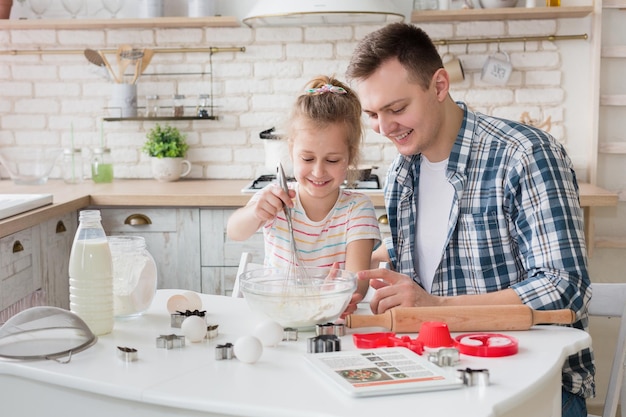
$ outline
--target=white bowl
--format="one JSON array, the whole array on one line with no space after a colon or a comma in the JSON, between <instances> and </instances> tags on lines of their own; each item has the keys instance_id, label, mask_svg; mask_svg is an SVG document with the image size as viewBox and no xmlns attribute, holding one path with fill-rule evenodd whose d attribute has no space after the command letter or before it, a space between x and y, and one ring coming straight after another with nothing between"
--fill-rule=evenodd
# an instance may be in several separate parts
<instances>
[{"instance_id":1,"label":"white bowl","mask_svg":"<svg viewBox=\"0 0 626 417\"><path fill-rule=\"evenodd\" d=\"M356 288L356 275L348 271L326 268L306 267L295 270L289 270L277 268L264 268L251 270L243 274L240 278L240 288L250 308L254 311L260 313L277 322L285 328L289 327L301 329L310 329L316 325L335 321L346 308Z\"/></svg>"},{"instance_id":2,"label":"white bowl","mask_svg":"<svg viewBox=\"0 0 626 417\"><path fill-rule=\"evenodd\" d=\"M478 2L481 8L486 9L497 8L516 7L518 0L478 0Z\"/></svg>"},{"instance_id":3,"label":"white bowl","mask_svg":"<svg viewBox=\"0 0 626 417\"><path fill-rule=\"evenodd\" d=\"M22 185L32 185L45 184L57 160L62 153L62 149L58 148L52 148L48 149L42 148L0 148L0 163L5 167L15 184Z\"/></svg>"}]
</instances>

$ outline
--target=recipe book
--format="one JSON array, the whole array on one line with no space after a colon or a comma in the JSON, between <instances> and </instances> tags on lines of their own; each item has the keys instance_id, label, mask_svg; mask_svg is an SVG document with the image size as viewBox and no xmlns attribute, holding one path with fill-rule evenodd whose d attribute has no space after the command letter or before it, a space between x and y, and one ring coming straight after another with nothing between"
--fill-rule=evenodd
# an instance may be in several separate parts
<instances>
[{"instance_id":1,"label":"recipe book","mask_svg":"<svg viewBox=\"0 0 626 417\"><path fill-rule=\"evenodd\" d=\"M460 388L463 384L454 371L440 367L423 357L404 347L395 347L391 348L382 348L308 354L304 357L313 366L331 379L347 393L357 397L420 392L453 389Z\"/></svg>"}]
</instances>

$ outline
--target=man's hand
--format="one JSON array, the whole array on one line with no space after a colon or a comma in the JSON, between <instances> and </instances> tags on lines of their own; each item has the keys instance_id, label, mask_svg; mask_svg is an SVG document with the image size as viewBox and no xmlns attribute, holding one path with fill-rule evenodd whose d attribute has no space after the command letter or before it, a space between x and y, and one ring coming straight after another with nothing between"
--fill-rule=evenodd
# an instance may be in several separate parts
<instances>
[{"instance_id":1,"label":"man's hand","mask_svg":"<svg viewBox=\"0 0 626 417\"><path fill-rule=\"evenodd\" d=\"M431 295L405 275L383 268L362 271L357 274L358 279L369 280L370 284L376 291L370 303L370 308L374 314L380 314L394 307L401 306L409 307L438 305L437 297Z\"/></svg>"}]
</instances>

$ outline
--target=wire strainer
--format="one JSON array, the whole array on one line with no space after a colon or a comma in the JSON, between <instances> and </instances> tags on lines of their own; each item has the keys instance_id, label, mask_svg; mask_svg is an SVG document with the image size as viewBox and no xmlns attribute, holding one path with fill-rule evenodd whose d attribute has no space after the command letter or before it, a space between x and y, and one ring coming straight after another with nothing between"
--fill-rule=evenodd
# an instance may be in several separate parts
<instances>
[{"instance_id":1,"label":"wire strainer","mask_svg":"<svg viewBox=\"0 0 626 417\"><path fill-rule=\"evenodd\" d=\"M50 359L63 363L69 362L73 353L83 351L96 343L97 338L82 319L70 311L55 307L47 306L33 307L16 314L0 327L0 358L25 360ZM64 362L56 358L68 357Z\"/></svg>"}]
</instances>

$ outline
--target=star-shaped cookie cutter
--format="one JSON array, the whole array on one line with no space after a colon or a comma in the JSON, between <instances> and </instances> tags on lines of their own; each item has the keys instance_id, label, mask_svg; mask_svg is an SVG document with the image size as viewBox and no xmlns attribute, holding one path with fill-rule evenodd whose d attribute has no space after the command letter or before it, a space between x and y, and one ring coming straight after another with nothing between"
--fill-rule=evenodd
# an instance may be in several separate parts
<instances>
[{"instance_id":1,"label":"star-shaped cookie cutter","mask_svg":"<svg viewBox=\"0 0 626 417\"><path fill-rule=\"evenodd\" d=\"M185 335L180 335L171 334L169 335L162 335L156 338L156 347L159 348L171 349L176 348L183 348L185 345Z\"/></svg>"},{"instance_id":2,"label":"star-shaped cookie cutter","mask_svg":"<svg viewBox=\"0 0 626 417\"><path fill-rule=\"evenodd\" d=\"M132 362L137 360L138 358L138 353L137 349L134 348L118 346L117 349L118 357L125 362Z\"/></svg>"}]
</instances>

